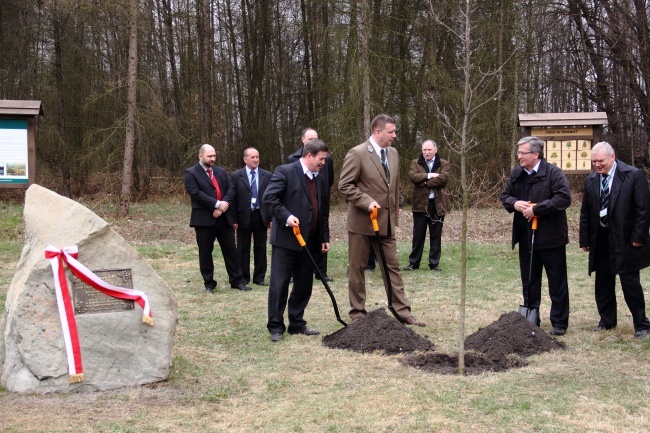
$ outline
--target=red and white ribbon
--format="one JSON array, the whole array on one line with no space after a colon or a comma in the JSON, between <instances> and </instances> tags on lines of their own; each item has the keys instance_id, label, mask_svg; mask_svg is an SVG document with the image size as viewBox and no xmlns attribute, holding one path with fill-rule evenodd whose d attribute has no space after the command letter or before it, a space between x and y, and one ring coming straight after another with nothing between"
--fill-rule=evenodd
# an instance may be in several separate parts
<instances>
[{"instance_id":1,"label":"red and white ribbon","mask_svg":"<svg viewBox=\"0 0 650 433\"><path fill-rule=\"evenodd\" d=\"M108 284L97 276L82 264L75 259L79 256L77 245L59 249L49 245L45 251L45 257L49 259L53 272L55 289L60 319L65 343L70 379L70 383L83 382L83 372L79 340L73 308L69 292L63 263L67 264L72 273L85 283L105 294L116 298L135 301L143 310L142 321L153 327L153 320L148 299L144 292L132 289L122 288Z\"/></svg>"}]
</instances>

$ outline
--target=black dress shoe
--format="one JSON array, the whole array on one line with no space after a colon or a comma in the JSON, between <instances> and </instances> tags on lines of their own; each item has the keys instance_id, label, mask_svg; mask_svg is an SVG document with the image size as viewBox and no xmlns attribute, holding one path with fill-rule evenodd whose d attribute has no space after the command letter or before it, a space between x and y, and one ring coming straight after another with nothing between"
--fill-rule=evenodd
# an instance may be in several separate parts
<instances>
[{"instance_id":1,"label":"black dress shoe","mask_svg":"<svg viewBox=\"0 0 650 433\"><path fill-rule=\"evenodd\" d=\"M373 272L375 271L375 266L367 266L366 265L365 270Z\"/></svg>"},{"instance_id":2,"label":"black dress shoe","mask_svg":"<svg viewBox=\"0 0 650 433\"><path fill-rule=\"evenodd\" d=\"M333 282L333 279L330 277L326 275L323 275L323 280L326 282ZM320 276L316 275L316 279L319 280L321 280Z\"/></svg>"},{"instance_id":3,"label":"black dress shoe","mask_svg":"<svg viewBox=\"0 0 650 433\"><path fill-rule=\"evenodd\" d=\"M430 270L437 271L442 271L442 269L437 265L433 266L430 266Z\"/></svg>"},{"instance_id":4,"label":"black dress shoe","mask_svg":"<svg viewBox=\"0 0 650 433\"><path fill-rule=\"evenodd\" d=\"M565 335L566 331L567 330L562 328L556 327L552 327L554 328L550 331L550 335L559 336Z\"/></svg>"},{"instance_id":5,"label":"black dress shoe","mask_svg":"<svg viewBox=\"0 0 650 433\"><path fill-rule=\"evenodd\" d=\"M248 286L244 283L242 283L238 286L231 286L232 289L236 289L242 291L248 291L252 290L252 288Z\"/></svg>"},{"instance_id":6,"label":"black dress shoe","mask_svg":"<svg viewBox=\"0 0 650 433\"><path fill-rule=\"evenodd\" d=\"M289 328L288 333L292 335L302 334L310 336L314 335L318 335L321 333L319 332L320 331L307 329L306 327L302 327L304 328L296 329L290 329Z\"/></svg>"},{"instance_id":7,"label":"black dress shoe","mask_svg":"<svg viewBox=\"0 0 650 433\"><path fill-rule=\"evenodd\" d=\"M268 283L267 283L263 281L259 282L255 282L253 283L259 286L268 286Z\"/></svg>"},{"instance_id":8,"label":"black dress shoe","mask_svg":"<svg viewBox=\"0 0 650 433\"><path fill-rule=\"evenodd\" d=\"M414 265L408 265L403 268L403 270L407 271L411 271L416 270L419 268L412 266Z\"/></svg>"},{"instance_id":9,"label":"black dress shoe","mask_svg":"<svg viewBox=\"0 0 650 433\"><path fill-rule=\"evenodd\" d=\"M204 293L209 294L214 294L214 288L205 288Z\"/></svg>"},{"instance_id":10,"label":"black dress shoe","mask_svg":"<svg viewBox=\"0 0 650 433\"><path fill-rule=\"evenodd\" d=\"M280 333L273 333L270 337L271 341L274 343L281 341L283 339L283 335Z\"/></svg>"},{"instance_id":11,"label":"black dress shoe","mask_svg":"<svg viewBox=\"0 0 650 433\"><path fill-rule=\"evenodd\" d=\"M594 332L598 332L601 331L614 329L616 327L608 327L599 325L591 330Z\"/></svg>"},{"instance_id":12,"label":"black dress shoe","mask_svg":"<svg viewBox=\"0 0 650 433\"><path fill-rule=\"evenodd\" d=\"M637 338L644 338L648 336L649 331L647 329L643 329L635 332L634 337Z\"/></svg>"}]
</instances>

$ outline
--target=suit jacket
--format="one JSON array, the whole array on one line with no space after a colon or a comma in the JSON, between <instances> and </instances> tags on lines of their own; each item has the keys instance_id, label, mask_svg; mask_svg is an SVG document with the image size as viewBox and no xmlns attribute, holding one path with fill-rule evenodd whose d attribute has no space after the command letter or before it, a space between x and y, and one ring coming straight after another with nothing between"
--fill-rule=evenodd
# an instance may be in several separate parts
<instances>
[{"instance_id":1,"label":"suit jacket","mask_svg":"<svg viewBox=\"0 0 650 433\"><path fill-rule=\"evenodd\" d=\"M326 158L325 165L321 169L318 176L324 176L328 180L328 184L331 189L334 182L334 171L333 162L329 152ZM289 164L298 161L302 157L303 147L301 147L286 158L286 163Z\"/></svg>"},{"instance_id":2,"label":"suit jacket","mask_svg":"<svg viewBox=\"0 0 650 433\"><path fill-rule=\"evenodd\" d=\"M610 264L613 272L617 274L640 270L650 265L650 238L649 234L650 218L650 192L645 178L642 172L636 168L617 160L617 166L611 186L608 209L609 247ZM588 272L598 271L594 267L594 257L596 250L596 240L598 229L600 225L600 175L596 172L592 172L585 180L580 216L580 247L590 247ZM636 248L632 246L631 242L642 243L642 247Z\"/></svg>"},{"instance_id":3,"label":"suit jacket","mask_svg":"<svg viewBox=\"0 0 650 433\"><path fill-rule=\"evenodd\" d=\"M272 245L297 251L302 248L299 244L293 232L293 228L286 225L287 220L291 214L299 219L302 237L307 242L309 235L312 211L312 207L306 179L300 161L290 164L282 165L276 168L264 194L263 201L270 207L273 218L270 241ZM315 177L318 196L319 215L318 215L320 243L329 242L329 189L326 178L320 174Z\"/></svg>"},{"instance_id":4,"label":"suit jacket","mask_svg":"<svg viewBox=\"0 0 650 433\"><path fill-rule=\"evenodd\" d=\"M398 210L400 203L399 154L395 148L389 147L388 156L388 162L390 177L390 185L387 181L382 164L370 141L356 146L349 150L344 161L339 180L339 190L345 197L348 203L347 222L346 227L349 232L371 236L374 235L368 207L375 200L381 207L378 212L378 223L381 235L386 237L390 220L390 234L395 235L395 228L398 224Z\"/></svg>"},{"instance_id":5,"label":"suit jacket","mask_svg":"<svg viewBox=\"0 0 650 433\"><path fill-rule=\"evenodd\" d=\"M230 182L232 186L224 200L228 202L230 207L228 212L234 211L234 223L238 224L242 228L248 228L250 223L251 213L251 203L252 193L246 167L233 171L230 175ZM271 172L258 167L257 171L258 173L256 181L258 186L258 198L260 213L264 224L267 226L271 219L270 207L263 201L263 196L272 176Z\"/></svg>"},{"instance_id":6,"label":"suit jacket","mask_svg":"<svg viewBox=\"0 0 650 433\"><path fill-rule=\"evenodd\" d=\"M414 185L413 194L413 202L412 211L415 213L423 213L427 211L428 205L430 188L434 190L434 194L437 216L445 216L450 209L449 196L449 192L446 187L449 179L450 166L448 162L436 155L435 158L441 160L438 168L434 162L434 172L439 174L440 176L429 179L427 179L429 171L426 161L422 155L419 158L412 161L409 173L411 181Z\"/></svg>"},{"instance_id":7,"label":"suit jacket","mask_svg":"<svg viewBox=\"0 0 650 433\"><path fill-rule=\"evenodd\" d=\"M190 227L203 226L210 226L216 224L217 219L212 216L217 202L216 195L216 190L207 174L200 163L184 170L184 180L185 188L191 198L191 208ZM219 186L224 200L229 193L231 186L229 178L226 171L221 167L213 166L212 170ZM230 226L233 224L233 213L230 209L219 218L226 218Z\"/></svg>"}]
</instances>

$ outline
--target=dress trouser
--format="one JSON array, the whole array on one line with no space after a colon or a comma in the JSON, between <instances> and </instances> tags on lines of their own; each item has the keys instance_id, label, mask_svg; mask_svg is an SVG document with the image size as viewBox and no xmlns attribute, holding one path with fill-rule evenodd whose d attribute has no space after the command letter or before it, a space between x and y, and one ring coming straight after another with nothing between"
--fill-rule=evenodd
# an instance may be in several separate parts
<instances>
[{"instance_id":1,"label":"dress trouser","mask_svg":"<svg viewBox=\"0 0 650 433\"><path fill-rule=\"evenodd\" d=\"M248 227L243 228L240 226L237 231L237 247L240 259L242 276L243 280L247 283L251 281L250 263L251 241L251 235L253 239L254 270L252 282L256 283L260 283L264 281L267 268L267 257L266 253L267 235L267 228L263 221L259 210L251 211L250 221Z\"/></svg>"},{"instance_id":2,"label":"dress trouser","mask_svg":"<svg viewBox=\"0 0 650 433\"><path fill-rule=\"evenodd\" d=\"M594 258L595 280L595 300L600 317L599 326L609 329L617 326L617 307L615 291L615 284L616 274L612 272L611 267L608 229L600 227L597 234ZM650 329L650 322L645 314L645 306L643 290L640 281L640 274L638 270L619 274L624 298L632 316L635 331Z\"/></svg>"},{"instance_id":3,"label":"dress trouser","mask_svg":"<svg viewBox=\"0 0 650 433\"><path fill-rule=\"evenodd\" d=\"M365 308L366 295L365 276L365 268L368 263L368 258L371 244L379 261L379 265L384 283L386 279L386 274L381 260L376 237L348 232L349 258L348 281L348 290L351 309L349 313L351 318L361 317L368 313ZM397 244L394 236L383 236L381 240L387 263L388 271L392 285L392 305L402 320L412 316L410 303L405 293L403 280L400 272L397 253ZM381 296L385 297L386 289Z\"/></svg>"},{"instance_id":4,"label":"dress trouser","mask_svg":"<svg viewBox=\"0 0 650 433\"><path fill-rule=\"evenodd\" d=\"M235 231L228 223L225 217L216 218L216 223L211 226L195 226L195 231L199 254L199 259L200 271L203 278L205 287L213 289L217 287L217 283L214 279L214 266L212 254L214 247L215 238L218 241L223 257L229 279L230 287L237 287L243 282L241 275L239 257L236 253L237 249L235 239Z\"/></svg>"},{"instance_id":5,"label":"dress trouser","mask_svg":"<svg viewBox=\"0 0 650 433\"><path fill-rule=\"evenodd\" d=\"M413 232L412 249L409 258L409 264L414 268L419 268L427 233L427 227L429 230L430 241L429 244L429 269L439 265L441 254L441 237L444 220L444 216L438 216L436 210L435 199L429 199L427 212L413 212Z\"/></svg>"},{"instance_id":6,"label":"dress trouser","mask_svg":"<svg viewBox=\"0 0 650 433\"><path fill-rule=\"evenodd\" d=\"M531 296L528 300L528 279L530 263L530 244L524 241L519 243L519 253L520 271L523 290L524 305L532 307L539 307L541 300L542 267L546 270L549 289L549 294L551 301L550 320L553 327L568 329L569 309L569 297L567 277L566 254L566 245L557 247L540 249L533 246L533 259L531 285ZM527 239L527 235L523 234L519 239Z\"/></svg>"},{"instance_id":7,"label":"dress trouser","mask_svg":"<svg viewBox=\"0 0 650 433\"><path fill-rule=\"evenodd\" d=\"M300 250L293 250L272 245L271 272L268 299L268 317L267 328L271 334L278 333L283 334L286 329L283 318L285 307L288 307L289 330L301 330L308 323L303 319L304 311L307 306L311 296L313 284L313 264L304 248ZM314 258L316 253L321 252L321 246L317 235L309 235L306 246ZM293 275L293 285L290 295L288 288Z\"/></svg>"}]
</instances>

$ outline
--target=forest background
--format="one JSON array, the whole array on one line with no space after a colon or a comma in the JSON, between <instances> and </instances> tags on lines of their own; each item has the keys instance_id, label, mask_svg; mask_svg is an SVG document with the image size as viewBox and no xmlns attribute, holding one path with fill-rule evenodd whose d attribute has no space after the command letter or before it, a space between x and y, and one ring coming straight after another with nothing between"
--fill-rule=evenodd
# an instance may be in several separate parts
<instances>
[{"instance_id":1,"label":"forest background","mask_svg":"<svg viewBox=\"0 0 650 433\"><path fill-rule=\"evenodd\" d=\"M0 1L0 99L41 99L46 114L38 121L37 146L39 183L71 198L98 191L119 195L126 170L125 158L132 158L132 200L182 191L181 170L195 163L199 143L214 144L219 164L229 170L241 167L244 147L258 147L263 167L272 170L299 146L300 131L307 126L314 127L329 146L338 172L347 150L367 138L369 117L383 112L396 117L402 173L419 153L419 144L428 137L438 141L441 157L450 160L457 180L460 159L449 125L459 124L467 113L463 100L468 83L476 99L468 131L474 144L466 150L471 205L493 202L515 161L514 145L522 133L517 126L517 113L606 111L609 123L602 136L616 147L618 158L640 167L649 167L650 27L648 0L487 0L471 3L471 33L468 46L460 37L466 29L464 2L436 0L8 0ZM471 47L471 83L465 82L464 52ZM459 198L461 188L454 182L452 194ZM408 176L402 176L404 189L409 190Z\"/></svg>"}]
</instances>

